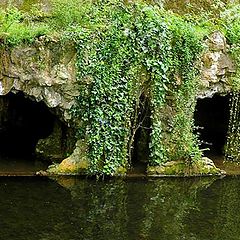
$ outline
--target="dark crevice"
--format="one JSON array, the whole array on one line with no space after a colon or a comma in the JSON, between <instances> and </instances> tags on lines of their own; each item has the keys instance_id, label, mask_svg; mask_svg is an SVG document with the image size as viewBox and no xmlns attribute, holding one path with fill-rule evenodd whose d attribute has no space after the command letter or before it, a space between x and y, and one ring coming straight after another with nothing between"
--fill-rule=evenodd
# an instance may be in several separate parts
<instances>
[{"instance_id":1,"label":"dark crevice","mask_svg":"<svg viewBox=\"0 0 240 240\"><path fill-rule=\"evenodd\" d=\"M24 97L23 93L14 94L10 93L5 96L0 97L0 156L15 157L31 157L34 153L36 145L39 139L48 137L52 133L55 119L56 121L56 116L51 113L47 107L43 102L36 102Z\"/></svg>"},{"instance_id":2,"label":"dark crevice","mask_svg":"<svg viewBox=\"0 0 240 240\"><path fill-rule=\"evenodd\" d=\"M138 111L137 122L137 130L134 137L134 142L133 147L134 147L132 155L132 166L135 172L145 172L148 163L149 157L150 152L149 147L151 128L151 121L150 114L151 116L150 102L149 98L147 98L143 93L140 98L140 102Z\"/></svg>"},{"instance_id":3,"label":"dark crevice","mask_svg":"<svg viewBox=\"0 0 240 240\"><path fill-rule=\"evenodd\" d=\"M229 120L229 95L223 96L215 95L211 98L199 99L197 102L196 108L194 116L195 120L196 132L199 134L200 146L201 149L210 149L205 151L204 150L204 155L212 157L215 156L223 156L224 152L224 147L226 143L226 139L227 135Z\"/></svg>"}]
</instances>

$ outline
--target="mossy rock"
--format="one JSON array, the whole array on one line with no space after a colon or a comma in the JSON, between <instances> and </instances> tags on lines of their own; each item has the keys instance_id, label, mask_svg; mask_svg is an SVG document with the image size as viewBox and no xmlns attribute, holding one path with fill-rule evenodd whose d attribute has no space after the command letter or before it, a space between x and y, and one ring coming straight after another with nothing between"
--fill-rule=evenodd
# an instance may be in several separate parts
<instances>
[{"instance_id":1,"label":"mossy rock","mask_svg":"<svg viewBox=\"0 0 240 240\"><path fill-rule=\"evenodd\" d=\"M88 161L84 160L78 161L72 161L72 160L68 158L64 160L59 164L54 164L48 167L50 168L47 169L47 173L51 175L51 174L62 175L78 175L86 173L87 170L89 165Z\"/></svg>"},{"instance_id":2,"label":"mossy rock","mask_svg":"<svg viewBox=\"0 0 240 240\"><path fill-rule=\"evenodd\" d=\"M49 166L46 172L47 175L77 175L86 174L88 170L89 166L89 163L86 152L87 152L86 145L87 144L83 141L81 140L77 140L75 148L73 152L68 158L64 159L61 163L57 164L52 164L54 165Z\"/></svg>"},{"instance_id":3,"label":"mossy rock","mask_svg":"<svg viewBox=\"0 0 240 240\"><path fill-rule=\"evenodd\" d=\"M147 172L149 176L203 176L220 175L224 175L225 173L224 171L220 169L215 166L212 160L204 156L201 160L194 162L190 164L185 162L186 161L171 161L158 166L149 166Z\"/></svg>"}]
</instances>

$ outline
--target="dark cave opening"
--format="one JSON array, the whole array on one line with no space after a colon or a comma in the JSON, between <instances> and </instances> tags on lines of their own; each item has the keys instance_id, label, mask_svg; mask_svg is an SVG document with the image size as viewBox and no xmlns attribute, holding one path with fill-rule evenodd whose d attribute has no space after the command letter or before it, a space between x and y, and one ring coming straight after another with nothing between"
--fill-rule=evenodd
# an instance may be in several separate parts
<instances>
[{"instance_id":1,"label":"dark cave opening","mask_svg":"<svg viewBox=\"0 0 240 240\"><path fill-rule=\"evenodd\" d=\"M132 157L132 163L133 171L137 173L141 173L146 171L150 153L149 145L150 141L151 125L151 117L150 119L151 113L150 102L149 98L142 94L140 98L138 111L137 122L137 129L134 138Z\"/></svg>"},{"instance_id":2,"label":"dark cave opening","mask_svg":"<svg viewBox=\"0 0 240 240\"><path fill-rule=\"evenodd\" d=\"M197 134L199 134L200 146L201 149L208 149L204 151L204 155L211 157L216 156L224 156L224 147L226 142L229 120L230 111L229 106L229 99L230 99L229 95L223 96L215 95L211 98L198 99L194 115L196 130Z\"/></svg>"},{"instance_id":3,"label":"dark cave opening","mask_svg":"<svg viewBox=\"0 0 240 240\"><path fill-rule=\"evenodd\" d=\"M44 103L42 102L31 101L30 99L25 97L23 93L18 93L16 94L10 93L5 96L0 97L0 157L19 158L31 158L34 154L36 145L39 139L46 138L52 133L56 116L52 114Z\"/></svg>"}]
</instances>

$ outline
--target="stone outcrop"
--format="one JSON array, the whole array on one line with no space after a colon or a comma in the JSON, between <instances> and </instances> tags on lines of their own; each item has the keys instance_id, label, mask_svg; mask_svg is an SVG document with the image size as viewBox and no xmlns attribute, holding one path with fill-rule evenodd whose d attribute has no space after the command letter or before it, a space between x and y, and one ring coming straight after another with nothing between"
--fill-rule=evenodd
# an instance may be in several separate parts
<instances>
[{"instance_id":1,"label":"stone outcrop","mask_svg":"<svg viewBox=\"0 0 240 240\"><path fill-rule=\"evenodd\" d=\"M57 119L56 119L54 123L53 129L51 134L47 137L39 140L36 146L35 151L36 156L40 159L43 159L48 160L52 162L59 162L72 152L75 146L76 139L75 138L75 131L67 126Z\"/></svg>"},{"instance_id":2,"label":"stone outcrop","mask_svg":"<svg viewBox=\"0 0 240 240\"><path fill-rule=\"evenodd\" d=\"M69 157L65 159L59 164L55 164L51 165L47 171L47 174L54 175L71 174L69 175L78 174L86 174L89 166L89 162L87 158L87 149L86 144L83 140L78 140L76 143L75 148L73 152Z\"/></svg>"},{"instance_id":3,"label":"stone outcrop","mask_svg":"<svg viewBox=\"0 0 240 240\"><path fill-rule=\"evenodd\" d=\"M51 39L40 38L31 46L22 45L11 49L1 49L0 86L0 95L5 95L10 92L23 92L26 96L31 98L36 101L42 101L50 108L54 108L56 113L66 122L71 121L71 115L68 111L75 105L75 97L79 95L78 86L75 71L75 58L76 56L74 46L70 44L63 45Z\"/></svg>"},{"instance_id":4,"label":"stone outcrop","mask_svg":"<svg viewBox=\"0 0 240 240\"><path fill-rule=\"evenodd\" d=\"M153 176L195 176L218 175L222 175L226 174L226 173L215 166L212 160L206 157L203 157L200 161L194 162L190 164L187 164L183 161L173 161L167 162L161 165L162 166L150 167L148 169L148 175Z\"/></svg>"},{"instance_id":5,"label":"stone outcrop","mask_svg":"<svg viewBox=\"0 0 240 240\"><path fill-rule=\"evenodd\" d=\"M51 135L45 139L40 139L36 147L36 153L46 159L54 160L63 159L66 155L71 153L73 147L76 141L75 136L75 130L77 127L77 122L72 117L70 109L75 105L76 98L79 94L75 68L75 62L76 54L74 46L70 43L65 43L63 46L58 40L43 38L37 39L33 45L22 45L11 49L5 48L0 49L0 95L6 95L11 92L12 93L23 92L25 97L37 102L44 102L53 114L57 116L62 121L55 124L69 126L69 130L65 127L59 127L55 126Z\"/></svg>"},{"instance_id":6,"label":"stone outcrop","mask_svg":"<svg viewBox=\"0 0 240 240\"><path fill-rule=\"evenodd\" d=\"M231 91L231 87L229 83L229 76L236 72L235 65L233 61L230 57L228 53L229 47L226 42L226 40L222 33L218 31L213 32L205 42L206 46L206 50L202 57L201 62L201 79L200 77L201 87L198 96L199 98L212 97L216 93L227 93Z\"/></svg>"}]
</instances>

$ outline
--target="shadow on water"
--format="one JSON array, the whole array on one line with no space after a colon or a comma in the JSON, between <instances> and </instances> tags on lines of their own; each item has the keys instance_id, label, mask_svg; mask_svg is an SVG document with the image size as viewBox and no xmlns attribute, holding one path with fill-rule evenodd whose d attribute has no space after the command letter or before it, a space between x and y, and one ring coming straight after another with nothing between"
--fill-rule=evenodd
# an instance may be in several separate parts
<instances>
[{"instance_id":1,"label":"shadow on water","mask_svg":"<svg viewBox=\"0 0 240 240\"><path fill-rule=\"evenodd\" d=\"M49 162L45 161L41 161L36 159L33 157L26 157L18 158L2 156L0 154L0 176L31 176L35 175L37 171L44 170L46 170L49 165Z\"/></svg>"},{"instance_id":2,"label":"shadow on water","mask_svg":"<svg viewBox=\"0 0 240 240\"><path fill-rule=\"evenodd\" d=\"M223 179L203 178L181 179L158 179L154 180L148 179L143 180L127 179L113 179L105 181L99 181L75 178L59 178L55 181L43 178L0 178L0 239L23 240L42 239L46 240L93 239L120 239L148 239L181 240L186 239L202 240L211 239L215 240L234 239L239 239L240 233L240 214L239 216L240 200L239 177L227 177Z\"/></svg>"}]
</instances>

